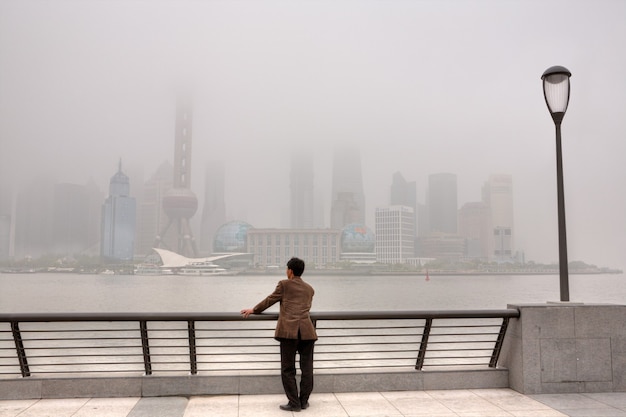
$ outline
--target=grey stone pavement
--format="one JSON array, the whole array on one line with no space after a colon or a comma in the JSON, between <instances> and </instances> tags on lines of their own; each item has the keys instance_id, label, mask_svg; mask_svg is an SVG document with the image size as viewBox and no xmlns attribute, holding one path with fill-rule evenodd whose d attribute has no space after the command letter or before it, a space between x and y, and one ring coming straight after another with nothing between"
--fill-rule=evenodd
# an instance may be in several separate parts
<instances>
[{"instance_id":1,"label":"grey stone pavement","mask_svg":"<svg viewBox=\"0 0 626 417\"><path fill-rule=\"evenodd\" d=\"M228 395L177 397L111 398L44 399L36 400L10 400L0 401L0 417L201 417L215 416L224 417L283 417L295 415L302 417L508 417L555 417L559 416L586 417L609 417L626 416L626 393L546 394L526 396L509 389L470 389L465 390L409 391L346 393L327 393L313 394L310 399L310 407L298 413L286 412L279 409L278 405L286 402L284 395Z\"/></svg>"}]
</instances>

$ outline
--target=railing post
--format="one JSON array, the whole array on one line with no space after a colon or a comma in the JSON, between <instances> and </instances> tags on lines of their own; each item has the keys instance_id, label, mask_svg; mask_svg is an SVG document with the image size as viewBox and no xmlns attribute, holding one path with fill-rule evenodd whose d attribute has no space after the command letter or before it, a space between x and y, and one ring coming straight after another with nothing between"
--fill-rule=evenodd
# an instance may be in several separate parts
<instances>
[{"instance_id":1,"label":"railing post","mask_svg":"<svg viewBox=\"0 0 626 417\"><path fill-rule=\"evenodd\" d=\"M147 321L143 320L140 323L140 329L142 345L144 363L145 375L151 375L152 373L151 361L149 344L147 324Z\"/></svg>"},{"instance_id":2,"label":"railing post","mask_svg":"<svg viewBox=\"0 0 626 417\"><path fill-rule=\"evenodd\" d=\"M488 367L495 368L497 364L501 350L504 339L508 325L509 321L509 317L504 317L494 348L490 362Z\"/></svg>"},{"instance_id":3,"label":"railing post","mask_svg":"<svg viewBox=\"0 0 626 417\"><path fill-rule=\"evenodd\" d=\"M424 364L425 357L427 349L428 342L429 336L432 326L432 318L426 318L419 350L418 355L417 362L415 368L417 370L421 370Z\"/></svg>"},{"instance_id":4,"label":"railing post","mask_svg":"<svg viewBox=\"0 0 626 417\"><path fill-rule=\"evenodd\" d=\"M195 327L195 323L193 320L189 320L188 323L189 350L190 358L190 366L192 375L197 375L197 363L196 344Z\"/></svg>"},{"instance_id":5,"label":"railing post","mask_svg":"<svg viewBox=\"0 0 626 417\"><path fill-rule=\"evenodd\" d=\"M14 340L15 344L22 377L28 377L31 375L30 372L26 354L21 335L18 322L11 322L11 327Z\"/></svg>"}]
</instances>

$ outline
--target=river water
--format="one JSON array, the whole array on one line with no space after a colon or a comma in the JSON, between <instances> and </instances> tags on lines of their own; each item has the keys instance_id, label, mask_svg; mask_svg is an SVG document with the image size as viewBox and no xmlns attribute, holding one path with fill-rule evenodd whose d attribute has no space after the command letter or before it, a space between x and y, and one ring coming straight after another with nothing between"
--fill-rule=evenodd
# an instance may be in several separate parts
<instances>
[{"instance_id":1,"label":"river water","mask_svg":"<svg viewBox=\"0 0 626 417\"><path fill-rule=\"evenodd\" d=\"M178 276L98 275L50 273L29 274L0 274L0 313L93 312L237 312L243 308L253 307L256 303L272 292L282 275L249 275L202 277ZM421 275L383 275L379 276L335 275L307 275L302 277L316 289L312 311L370 311L403 310L497 309L506 308L508 304L559 301L560 296L558 275L431 276L429 281ZM623 273L597 275L570 275L570 300L574 302L626 304L626 278ZM273 306L270 311L277 311L277 306Z\"/></svg>"}]
</instances>

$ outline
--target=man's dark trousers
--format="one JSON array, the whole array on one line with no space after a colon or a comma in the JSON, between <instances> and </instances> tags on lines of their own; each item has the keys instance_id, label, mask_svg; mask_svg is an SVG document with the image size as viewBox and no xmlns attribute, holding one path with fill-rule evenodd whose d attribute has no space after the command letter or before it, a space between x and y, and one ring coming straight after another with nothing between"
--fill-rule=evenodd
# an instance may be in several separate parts
<instances>
[{"instance_id":1,"label":"man's dark trousers","mask_svg":"<svg viewBox=\"0 0 626 417\"><path fill-rule=\"evenodd\" d=\"M307 402L313 389L313 353L315 340L287 339L280 339L281 365L281 374L282 382L285 392L290 404L296 407L300 407ZM296 353L299 353L300 359L301 380L300 387L300 393L298 396L298 389L296 379L296 368L295 363Z\"/></svg>"}]
</instances>

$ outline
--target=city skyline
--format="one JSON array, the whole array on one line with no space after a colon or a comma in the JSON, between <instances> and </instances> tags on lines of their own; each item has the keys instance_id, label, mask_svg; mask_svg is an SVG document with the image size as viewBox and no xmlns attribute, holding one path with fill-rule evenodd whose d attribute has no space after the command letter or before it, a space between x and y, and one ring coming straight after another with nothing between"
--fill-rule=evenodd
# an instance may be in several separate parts
<instances>
[{"instance_id":1,"label":"city skyline","mask_svg":"<svg viewBox=\"0 0 626 417\"><path fill-rule=\"evenodd\" d=\"M139 213L138 219L139 225L144 224L144 227L138 226L135 241L145 241L144 246L139 245L135 253L141 255L146 255L150 253L150 248L153 245L146 246L146 243L151 241L151 237L155 231L162 230L164 225L170 222L165 214L162 199L171 194L171 189L176 189L171 181L171 165L166 161L160 165L159 169L153 173L145 183L138 186L132 194L126 189L124 193L129 194L140 201L143 208ZM204 198L204 203L200 205L198 212L203 214L198 216L203 218L196 222L191 222L197 224L194 233L200 242L204 241L216 232L208 231L207 226L203 225L207 220L205 212L215 210L214 205L217 204L220 211L225 210L225 207L221 207L222 203L219 204L220 196L226 191L222 183L223 181L220 163L213 161L211 165L207 166L207 175L204 180L209 182L204 184L205 191L210 198ZM388 204L371 208L375 215L381 210L386 210L389 206L393 206L394 198L399 198L393 196L399 178L402 178L405 188L404 192L408 192L408 196L411 200L415 195L411 188L415 186L414 180L407 184L400 172L395 172L390 178L390 196ZM450 202L458 206L455 211L460 217L463 204L457 203L456 196L457 192L456 183L457 177L453 174L446 173L444 174L433 174L429 175L429 179L438 178L444 179L444 184L452 180L453 187L447 191L454 193ZM507 185L507 191L508 198L511 198L512 187L511 186L512 181L511 176L500 174L498 175L492 175L486 179L482 189L483 199L487 193L485 190L495 179ZM84 185L63 183L64 188L71 187L78 189L82 187L86 190L90 188L92 193L98 194L98 189L94 190L95 185L93 183ZM271 224L259 225L251 224L252 227L259 229L283 229L279 224ZM442 232L435 226L423 232L423 236L427 236L432 232ZM448 230L444 232L451 235L464 236L460 230ZM348 224L364 224L373 230L378 226L374 223L370 225L356 221ZM238 218L234 219L228 219L228 221L241 221L249 223L248 218ZM216 223L213 227L217 229L228 222L224 220L219 224ZM334 229L328 220L322 228ZM502 260L512 259L516 253L510 253ZM53 247L55 242L51 233L48 239ZM415 223L416 219L412 211L412 228ZM24 220L19 214L17 217L18 222L23 222ZM49 183L49 185L59 189L58 184ZM27 221L33 221L33 214L31 214ZM175 236L171 236L169 241L175 242ZM293 166L289 167L285 165L285 169L293 169ZM290 229L302 229L302 227L293 227ZM79 214L75 213L76 218L82 217ZM308 172L308 175L313 176L314 172ZM130 179L125 175L122 176L128 181ZM108 198L102 201L107 205ZM358 179L356 189L360 188ZM212 173L215 177L210 177L208 173ZM53 199L50 204L57 204ZM19 204L23 205L24 201L18 201ZM503 212L506 213L510 210L510 207ZM424 200L428 200L428 195L426 195ZM335 229L342 230L343 226ZM119 171L114 178L121 173ZM57 227L54 223L51 227ZM415 256L421 256L417 252ZM349 173L347 177L352 177ZM215 196L210 194L215 192ZM470 204L474 202L469 202L465 204ZM259 210L264 209L259 206ZM150 226L145 227L146 223ZM352 166L358 170L358 167ZM407 254L402 256L406 258ZM358 155L357 151L354 155ZM308 190L312 192L315 190ZM429 222L427 218L426 223Z\"/></svg>"},{"instance_id":2,"label":"city skyline","mask_svg":"<svg viewBox=\"0 0 626 417\"><path fill-rule=\"evenodd\" d=\"M399 171L409 181L416 181L418 203L423 201L428 175L444 171L458 175L458 204L481 201L481 187L490 174L506 173L514 178L515 248L523 248L529 261L557 262L558 248L554 128L543 97L540 75L552 65L563 65L572 72L570 104L562 125L564 174L569 259L625 269L626 213L626 170L622 160L626 150L626 120L620 116L626 102L626 78L611 76L625 72L626 3L617 1L546 0L542 2L481 0L455 1L414 1L226 2L162 1L148 5L143 2L79 2L71 0L41 2L9 0L0 3L0 227L4 231L10 182L24 188L41 176L58 183L93 181L103 190L120 157L133 183L144 183L171 154L176 91L191 91L194 96L194 191L202 203L204 166L218 157L224 165L225 199L228 220L244 218L256 227L289 224L289 156L295 149L310 153L315 161L315 199L324 198L324 222L328 222L333 147L340 145L360 147L367 225L372 228L375 207L387 205L392 174Z\"/></svg>"}]
</instances>

